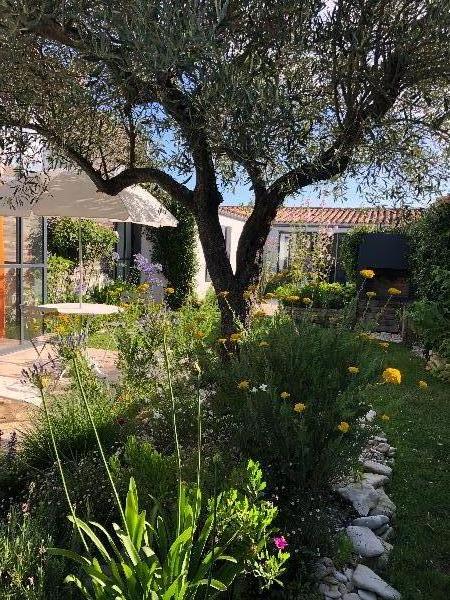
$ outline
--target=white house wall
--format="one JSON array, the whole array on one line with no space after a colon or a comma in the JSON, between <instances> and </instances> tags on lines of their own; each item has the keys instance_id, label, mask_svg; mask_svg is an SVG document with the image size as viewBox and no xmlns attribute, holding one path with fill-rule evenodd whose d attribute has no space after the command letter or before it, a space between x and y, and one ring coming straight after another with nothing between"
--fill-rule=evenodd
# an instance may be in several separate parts
<instances>
[{"instance_id":1,"label":"white house wall","mask_svg":"<svg viewBox=\"0 0 450 600\"><path fill-rule=\"evenodd\" d=\"M219 220L222 227L231 227L230 252L230 258L231 266L234 272L236 268L236 253L239 239L243 229L245 221L223 215L219 215ZM203 297L211 286L211 282L206 280L206 264L202 248L199 239L197 239L197 254L198 268L196 280L196 287L198 296Z\"/></svg>"}]
</instances>

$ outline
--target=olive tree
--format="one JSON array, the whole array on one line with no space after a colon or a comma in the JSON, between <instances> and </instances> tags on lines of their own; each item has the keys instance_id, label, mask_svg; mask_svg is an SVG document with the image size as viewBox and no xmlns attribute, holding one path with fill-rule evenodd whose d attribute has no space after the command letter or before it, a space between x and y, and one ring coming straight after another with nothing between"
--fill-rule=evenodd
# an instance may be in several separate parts
<instances>
[{"instance_id":1,"label":"olive tree","mask_svg":"<svg viewBox=\"0 0 450 600\"><path fill-rule=\"evenodd\" d=\"M251 300L245 291L259 281L264 244L277 209L285 199L306 187L350 175L370 182L390 181L391 187L410 193L428 189L445 168L449 129L449 10L438 0L3 0L0 21L1 64L0 81L0 121L4 158L20 150L23 175L33 147L47 145L52 156L70 162L88 174L99 190L114 195L131 184L154 183L193 213L214 290L230 292L226 300L220 299L224 333L233 330L233 313L245 324ZM243 181L250 185L254 204L239 241L234 273L228 258L218 215L223 190Z\"/></svg>"}]
</instances>

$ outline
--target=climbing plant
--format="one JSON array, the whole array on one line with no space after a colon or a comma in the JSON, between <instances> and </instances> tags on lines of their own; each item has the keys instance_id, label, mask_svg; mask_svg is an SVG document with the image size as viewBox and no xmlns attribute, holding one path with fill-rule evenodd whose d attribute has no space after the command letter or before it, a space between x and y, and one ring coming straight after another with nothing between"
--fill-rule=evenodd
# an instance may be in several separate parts
<instances>
[{"instance_id":1,"label":"climbing plant","mask_svg":"<svg viewBox=\"0 0 450 600\"><path fill-rule=\"evenodd\" d=\"M194 281L197 270L196 240L197 234L194 216L183 206L158 190L158 198L175 217L178 221L177 227L147 228L147 237L152 244L152 261L161 264L163 272L170 285L176 291L168 299L170 306L175 309L180 307L188 296L194 292Z\"/></svg>"},{"instance_id":2,"label":"climbing plant","mask_svg":"<svg viewBox=\"0 0 450 600\"><path fill-rule=\"evenodd\" d=\"M357 281L358 273L358 259L359 249L363 236L367 233L374 231L374 226L365 225L361 225L350 230L346 235L342 236L342 240L340 248L340 256L348 281L354 283Z\"/></svg>"}]
</instances>

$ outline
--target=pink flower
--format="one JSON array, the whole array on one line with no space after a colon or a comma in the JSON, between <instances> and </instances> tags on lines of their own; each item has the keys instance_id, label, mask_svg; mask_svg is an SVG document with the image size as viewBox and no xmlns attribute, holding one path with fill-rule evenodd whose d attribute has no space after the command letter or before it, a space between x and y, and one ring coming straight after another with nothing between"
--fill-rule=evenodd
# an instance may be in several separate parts
<instances>
[{"instance_id":1,"label":"pink flower","mask_svg":"<svg viewBox=\"0 0 450 600\"><path fill-rule=\"evenodd\" d=\"M284 550L288 545L288 544L284 536L278 536L273 538L273 541L277 549L282 550Z\"/></svg>"}]
</instances>

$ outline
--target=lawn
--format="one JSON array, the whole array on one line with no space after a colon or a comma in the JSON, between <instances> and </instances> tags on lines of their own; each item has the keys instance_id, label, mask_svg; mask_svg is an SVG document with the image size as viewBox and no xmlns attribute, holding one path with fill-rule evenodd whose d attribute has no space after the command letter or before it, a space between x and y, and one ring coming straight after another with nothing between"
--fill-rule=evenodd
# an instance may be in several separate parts
<instances>
[{"instance_id":1,"label":"lawn","mask_svg":"<svg viewBox=\"0 0 450 600\"><path fill-rule=\"evenodd\" d=\"M403 595L403 600L448 600L450 596L450 474L449 467L450 445L450 398L449 385L431 377L425 370L423 361L411 355L410 351L402 346L391 345L388 354L390 365L400 369L403 375L403 382L399 387L381 386L371 392L374 408L389 415L391 420L384 427L390 442L398 448L392 483L389 492L398 509L398 519L388 579ZM418 379L426 380L430 386L425 390L420 389L417 384Z\"/></svg>"}]
</instances>

